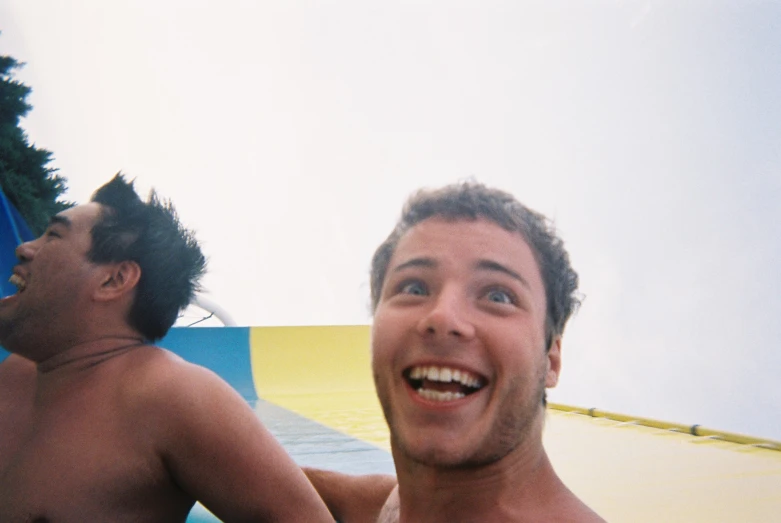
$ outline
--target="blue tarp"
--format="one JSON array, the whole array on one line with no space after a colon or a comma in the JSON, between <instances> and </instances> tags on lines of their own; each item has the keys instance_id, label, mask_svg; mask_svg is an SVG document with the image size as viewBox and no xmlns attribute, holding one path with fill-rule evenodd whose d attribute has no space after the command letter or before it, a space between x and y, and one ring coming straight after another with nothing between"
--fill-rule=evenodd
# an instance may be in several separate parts
<instances>
[{"instance_id":1,"label":"blue tarp","mask_svg":"<svg viewBox=\"0 0 781 523\"><path fill-rule=\"evenodd\" d=\"M34 239L33 234L19 213L0 189L0 298L17 292L15 287L7 281L12 273L12 269L17 262L15 254L16 247L23 242Z\"/></svg>"},{"instance_id":2,"label":"blue tarp","mask_svg":"<svg viewBox=\"0 0 781 523\"><path fill-rule=\"evenodd\" d=\"M20 243L34 239L33 234L17 210L6 197L0 188L0 298L15 293L16 289L8 280L17 261L15 254L15 249ZM7 352L0 346L0 362L7 356Z\"/></svg>"}]
</instances>

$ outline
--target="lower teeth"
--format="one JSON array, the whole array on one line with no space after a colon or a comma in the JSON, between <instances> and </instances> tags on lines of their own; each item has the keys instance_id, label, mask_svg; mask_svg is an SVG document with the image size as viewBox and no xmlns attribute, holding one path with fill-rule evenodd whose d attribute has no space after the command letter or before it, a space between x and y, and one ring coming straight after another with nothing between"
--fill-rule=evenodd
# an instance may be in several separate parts
<instances>
[{"instance_id":1,"label":"lower teeth","mask_svg":"<svg viewBox=\"0 0 781 523\"><path fill-rule=\"evenodd\" d=\"M461 392L443 392L427 389L418 389L417 392L420 396L426 399L436 401L451 401L465 397L465 394Z\"/></svg>"}]
</instances>

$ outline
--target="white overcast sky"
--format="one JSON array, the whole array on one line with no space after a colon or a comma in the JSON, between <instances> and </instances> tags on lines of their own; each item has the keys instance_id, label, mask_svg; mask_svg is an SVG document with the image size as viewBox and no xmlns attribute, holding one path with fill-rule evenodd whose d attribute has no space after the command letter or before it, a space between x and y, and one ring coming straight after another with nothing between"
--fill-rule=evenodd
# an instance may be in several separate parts
<instances>
[{"instance_id":1,"label":"white overcast sky","mask_svg":"<svg viewBox=\"0 0 781 523\"><path fill-rule=\"evenodd\" d=\"M470 177L513 192L522 201L554 218L568 245L587 299L565 335L563 376L552 400L781 439L781 225L781 2L752 0L664 1L306 1L0 0L0 52L28 63L18 76L31 87L33 111L23 123L32 141L54 153L54 164L69 181L69 198L81 202L120 169L135 178L143 193L153 186L176 203L184 222L198 233L210 261L206 294L245 325L368 324L368 267L371 254L392 227L405 197L419 186L435 186Z\"/></svg>"}]
</instances>

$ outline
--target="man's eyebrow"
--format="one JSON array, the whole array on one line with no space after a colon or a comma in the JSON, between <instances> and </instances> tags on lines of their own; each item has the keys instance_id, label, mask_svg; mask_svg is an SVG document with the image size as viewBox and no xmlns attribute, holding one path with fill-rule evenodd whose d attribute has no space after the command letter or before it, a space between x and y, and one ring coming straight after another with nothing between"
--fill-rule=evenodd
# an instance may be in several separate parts
<instances>
[{"instance_id":1,"label":"man's eyebrow","mask_svg":"<svg viewBox=\"0 0 781 523\"><path fill-rule=\"evenodd\" d=\"M49 220L49 225L61 224L67 228L71 228L71 220L65 216L59 215L53 215Z\"/></svg>"},{"instance_id":2,"label":"man's eyebrow","mask_svg":"<svg viewBox=\"0 0 781 523\"><path fill-rule=\"evenodd\" d=\"M477 262L476 267L479 270L495 271L503 273L517 280L526 287L530 288L528 281L516 272L501 264L494 261L482 259Z\"/></svg>"},{"instance_id":3,"label":"man's eyebrow","mask_svg":"<svg viewBox=\"0 0 781 523\"><path fill-rule=\"evenodd\" d=\"M423 258L414 258L407 261L393 268L393 272L397 272L408 268L415 267L431 268L436 267L437 264L436 261L431 258L421 257Z\"/></svg>"}]
</instances>

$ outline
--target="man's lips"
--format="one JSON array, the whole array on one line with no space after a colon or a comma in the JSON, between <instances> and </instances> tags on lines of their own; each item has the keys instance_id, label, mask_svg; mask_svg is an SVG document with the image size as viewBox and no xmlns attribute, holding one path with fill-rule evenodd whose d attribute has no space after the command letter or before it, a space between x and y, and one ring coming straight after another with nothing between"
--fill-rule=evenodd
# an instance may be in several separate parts
<instances>
[{"instance_id":1,"label":"man's lips","mask_svg":"<svg viewBox=\"0 0 781 523\"><path fill-rule=\"evenodd\" d=\"M488 383L486 379L470 371L449 366L433 365L420 365L407 368L403 374L405 379L412 389L421 397L427 400L437 402L446 402L459 400L480 390Z\"/></svg>"},{"instance_id":2,"label":"man's lips","mask_svg":"<svg viewBox=\"0 0 781 523\"><path fill-rule=\"evenodd\" d=\"M26 289L27 285L27 281L19 274L15 272L10 277L8 281L12 284L17 287L17 292L4 297L0 301L5 302L11 301L20 295Z\"/></svg>"}]
</instances>

